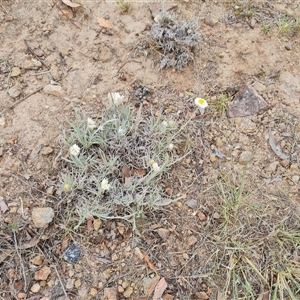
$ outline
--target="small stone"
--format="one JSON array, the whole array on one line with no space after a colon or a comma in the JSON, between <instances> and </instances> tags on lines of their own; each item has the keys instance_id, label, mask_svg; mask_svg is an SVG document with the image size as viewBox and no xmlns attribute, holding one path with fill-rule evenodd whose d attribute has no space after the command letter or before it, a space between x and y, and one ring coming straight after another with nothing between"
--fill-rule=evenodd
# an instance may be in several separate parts
<instances>
[{"instance_id":1,"label":"small stone","mask_svg":"<svg viewBox=\"0 0 300 300\"><path fill-rule=\"evenodd\" d=\"M107 269L103 272L103 276L105 279L109 279L111 276L111 269L107 268L109 269Z\"/></svg>"},{"instance_id":2,"label":"small stone","mask_svg":"<svg viewBox=\"0 0 300 300\"><path fill-rule=\"evenodd\" d=\"M299 180L300 177L298 175L294 175L293 177L292 175L292 180L294 184L298 184Z\"/></svg>"},{"instance_id":3,"label":"small stone","mask_svg":"<svg viewBox=\"0 0 300 300\"><path fill-rule=\"evenodd\" d=\"M217 161L218 159L216 155L215 154L211 154L210 157L210 161L213 163Z\"/></svg>"},{"instance_id":4,"label":"small stone","mask_svg":"<svg viewBox=\"0 0 300 300\"><path fill-rule=\"evenodd\" d=\"M239 131L243 133L252 133L256 131L256 124L248 118L246 117L242 117L244 118L236 118L235 121L236 126Z\"/></svg>"},{"instance_id":5,"label":"small stone","mask_svg":"<svg viewBox=\"0 0 300 300\"><path fill-rule=\"evenodd\" d=\"M0 147L0 156L1 158L4 154L4 148L2 147Z\"/></svg>"},{"instance_id":6,"label":"small stone","mask_svg":"<svg viewBox=\"0 0 300 300\"><path fill-rule=\"evenodd\" d=\"M45 86L43 90L45 94L53 95L58 97L62 97L63 95L62 87L58 85L55 85L49 84Z\"/></svg>"},{"instance_id":7,"label":"small stone","mask_svg":"<svg viewBox=\"0 0 300 300\"><path fill-rule=\"evenodd\" d=\"M49 287L53 287L55 284L55 280L54 279L50 279L47 284Z\"/></svg>"},{"instance_id":8,"label":"small stone","mask_svg":"<svg viewBox=\"0 0 300 300\"><path fill-rule=\"evenodd\" d=\"M251 161L253 155L251 151L244 151L240 154L239 159L239 163L242 164L246 164Z\"/></svg>"},{"instance_id":9,"label":"small stone","mask_svg":"<svg viewBox=\"0 0 300 300\"><path fill-rule=\"evenodd\" d=\"M189 255L187 253L183 253L182 255L183 259L188 260L189 259Z\"/></svg>"},{"instance_id":10,"label":"small stone","mask_svg":"<svg viewBox=\"0 0 300 300\"><path fill-rule=\"evenodd\" d=\"M97 231L99 230L102 224L102 220L98 219L94 219L93 226L94 226L94 230Z\"/></svg>"},{"instance_id":11,"label":"small stone","mask_svg":"<svg viewBox=\"0 0 300 300\"><path fill-rule=\"evenodd\" d=\"M191 235L193 236L189 236L187 240L187 244L189 248L190 247L194 245L194 244L198 242L198 240L195 236Z\"/></svg>"},{"instance_id":12,"label":"small stone","mask_svg":"<svg viewBox=\"0 0 300 300\"><path fill-rule=\"evenodd\" d=\"M208 17L207 16L204 20L204 24L209 25L207 26L214 27L217 23L218 21Z\"/></svg>"},{"instance_id":13,"label":"small stone","mask_svg":"<svg viewBox=\"0 0 300 300\"><path fill-rule=\"evenodd\" d=\"M271 174L275 173L279 164L279 162L277 161L275 161L271 163L265 168L265 171L271 173Z\"/></svg>"},{"instance_id":14,"label":"small stone","mask_svg":"<svg viewBox=\"0 0 300 300\"><path fill-rule=\"evenodd\" d=\"M141 251L138 247L135 247L134 249L134 253L139 259L143 260L144 258L144 257Z\"/></svg>"},{"instance_id":15,"label":"small stone","mask_svg":"<svg viewBox=\"0 0 300 300\"><path fill-rule=\"evenodd\" d=\"M77 264L81 257L81 253L79 244L77 243L73 243L64 251L63 256L63 258L68 262L73 264Z\"/></svg>"},{"instance_id":16,"label":"small stone","mask_svg":"<svg viewBox=\"0 0 300 300\"><path fill-rule=\"evenodd\" d=\"M76 279L78 280L75 280L74 284L76 288L80 287L82 284L81 279Z\"/></svg>"},{"instance_id":17,"label":"small stone","mask_svg":"<svg viewBox=\"0 0 300 300\"><path fill-rule=\"evenodd\" d=\"M198 201L195 199L191 199L187 201L186 204L187 206L193 209L197 208L198 204Z\"/></svg>"},{"instance_id":18,"label":"small stone","mask_svg":"<svg viewBox=\"0 0 300 300\"><path fill-rule=\"evenodd\" d=\"M19 86L16 85L16 86L11 87L8 91L10 97L12 98L16 98L21 94L21 90Z\"/></svg>"},{"instance_id":19,"label":"small stone","mask_svg":"<svg viewBox=\"0 0 300 300\"><path fill-rule=\"evenodd\" d=\"M42 63L40 61L36 59L32 59L33 66L38 68L42 67Z\"/></svg>"},{"instance_id":20,"label":"small stone","mask_svg":"<svg viewBox=\"0 0 300 300\"><path fill-rule=\"evenodd\" d=\"M57 81L61 79L61 74L60 76L59 68L56 66L58 65L52 64L50 69L50 73L53 79L53 80Z\"/></svg>"},{"instance_id":21,"label":"small stone","mask_svg":"<svg viewBox=\"0 0 300 300\"><path fill-rule=\"evenodd\" d=\"M292 171L298 171L298 167L297 164L293 164L295 163L291 164L290 169Z\"/></svg>"},{"instance_id":22,"label":"small stone","mask_svg":"<svg viewBox=\"0 0 300 300\"><path fill-rule=\"evenodd\" d=\"M98 290L94 288L91 288L90 293L91 296L93 297L97 295L98 294Z\"/></svg>"},{"instance_id":23,"label":"small stone","mask_svg":"<svg viewBox=\"0 0 300 300\"><path fill-rule=\"evenodd\" d=\"M105 288L104 291L104 299L107 300L117 300L118 298L118 296L117 289L112 287L110 288Z\"/></svg>"},{"instance_id":24,"label":"small stone","mask_svg":"<svg viewBox=\"0 0 300 300\"><path fill-rule=\"evenodd\" d=\"M216 146L217 148L221 148L225 145L224 144L221 138L219 137L217 137L216 140Z\"/></svg>"},{"instance_id":25,"label":"small stone","mask_svg":"<svg viewBox=\"0 0 300 300\"><path fill-rule=\"evenodd\" d=\"M105 63L111 61L113 57L113 55L111 51L108 46L103 46L99 54L98 55L98 60L103 63Z\"/></svg>"},{"instance_id":26,"label":"small stone","mask_svg":"<svg viewBox=\"0 0 300 300\"><path fill-rule=\"evenodd\" d=\"M122 283L122 287L125 289L131 284L127 281L125 281Z\"/></svg>"},{"instance_id":27,"label":"small stone","mask_svg":"<svg viewBox=\"0 0 300 300\"><path fill-rule=\"evenodd\" d=\"M198 211L197 215L200 221L205 221L207 218L205 214L203 212L199 211Z\"/></svg>"},{"instance_id":28,"label":"small stone","mask_svg":"<svg viewBox=\"0 0 300 300\"><path fill-rule=\"evenodd\" d=\"M197 300L208 300L209 298L209 297L206 293L201 291L202 292L196 292L195 294L197 298Z\"/></svg>"},{"instance_id":29,"label":"small stone","mask_svg":"<svg viewBox=\"0 0 300 300\"><path fill-rule=\"evenodd\" d=\"M281 163L280 161L281 166L284 166L282 167L287 168L289 166L290 162L287 158L286 160L281 160Z\"/></svg>"},{"instance_id":30,"label":"small stone","mask_svg":"<svg viewBox=\"0 0 300 300\"><path fill-rule=\"evenodd\" d=\"M39 270L36 272L35 271L34 279L37 280L47 280L48 276L50 275L51 271L50 267L46 266L43 267Z\"/></svg>"},{"instance_id":31,"label":"small stone","mask_svg":"<svg viewBox=\"0 0 300 300\"><path fill-rule=\"evenodd\" d=\"M257 81L255 81L253 85L252 85L254 89L260 93L261 93L266 91L266 86L261 83Z\"/></svg>"},{"instance_id":32,"label":"small stone","mask_svg":"<svg viewBox=\"0 0 300 300\"><path fill-rule=\"evenodd\" d=\"M236 117L243 117L257 114L260 111L268 106L267 102L261 97L253 87L247 85L243 85L233 99L234 100L228 103L228 108L227 113L229 118Z\"/></svg>"},{"instance_id":33,"label":"small stone","mask_svg":"<svg viewBox=\"0 0 300 300\"><path fill-rule=\"evenodd\" d=\"M34 224L36 228L42 228L46 226L48 224L52 222L54 216L54 212L52 208L48 207L43 207L45 208L34 208L32 212L32 219Z\"/></svg>"},{"instance_id":34,"label":"small stone","mask_svg":"<svg viewBox=\"0 0 300 300\"><path fill-rule=\"evenodd\" d=\"M53 151L53 148L49 147L43 147L41 151L39 152L43 155L46 156L52 153L53 153L54 149Z\"/></svg>"},{"instance_id":35,"label":"small stone","mask_svg":"<svg viewBox=\"0 0 300 300\"><path fill-rule=\"evenodd\" d=\"M46 193L49 195L53 195L54 193L54 186L51 186L47 188Z\"/></svg>"},{"instance_id":36,"label":"small stone","mask_svg":"<svg viewBox=\"0 0 300 300\"><path fill-rule=\"evenodd\" d=\"M32 260L31 258L31 263L34 265L38 266L42 264L44 260L44 257L40 255L35 256Z\"/></svg>"},{"instance_id":37,"label":"small stone","mask_svg":"<svg viewBox=\"0 0 300 300\"><path fill-rule=\"evenodd\" d=\"M4 117L0 117L0 127L6 127L7 123L6 118Z\"/></svg>"},{"instance_id":38,"label":"small stone","mask_svg":"<svg viewBox=\"0 0 300 300\"><path fill-rule=\"evenodd\" d=\"M33 285L30 290L32 291L30 292L37 293L40 291L41 287L38 283L37 283L33 284Z\"/></svg>"},{"instance_id":39,"label":"small stone","mask_svg":"<svg viewBox=\"0 0 300 300\"><path fill-rule=\"evenodd\" d=\"M163 228L159 228L158 231L157 230L159 236L164 240L165 240L169 237L170 233L171 232L167 229Z\"/></svg>"},{"instance_id":40,"label":"small stone","mask_svg":"<svg viewBox=\"0 0 300 300\"><path fill-rule=\"evenodd\" d=\"M118 288L118 293L123 294L124 292L125 291L123 287L119 285Z\"/></svg>"},{"instance_id":41,"label":"small stone","mask_svg":"<svg viewBox=\"0 0 300 300\"><path fill-rule=\"evenodd\" d=\"M68 278L66 282L66 289L68 290L72 290L74 286L74 283L75 279L69 278Z\"/></svg>"},{"instance_id":42,"label":"small stone","mask_svg":"<svg viewBox=\"0 0 300 300\"><path fill-rule=\"evenodd\" d=\"M133 291L133 287L130 286L124 291L123 296L126 298L128 298L132 295Z\"/></svg>"},{"instance_id":43,"label":"small stone","mask_svg":"<svg viewBox=\"0 0 300 300\"><path fill-rule=\"evenodd\" d=\"M11 70L11 77L16 77L20 75L21 74L21 70L17 67L13 67Z\"/></svg>"},{"instance_id":44,"label":"small stone","mask_svg":"<svg viewBox=\"0 0 300 300\"><path fill-rule=\"evenodd\" d=\"M216 212L211 216L215 219L220 219L220 217L221 217L219 213Z\"/></svg>"},{"instance_id":45,"label":"small stone","mask_svg":"<svg viewBox=\"0 0 300 300\"><path fill-rule=\"evenodd\" d=\"M17 297L19 298L17 299L23 299L28 295L25 293L22 292L18 293Z\"/></svg>"}]
</instances>

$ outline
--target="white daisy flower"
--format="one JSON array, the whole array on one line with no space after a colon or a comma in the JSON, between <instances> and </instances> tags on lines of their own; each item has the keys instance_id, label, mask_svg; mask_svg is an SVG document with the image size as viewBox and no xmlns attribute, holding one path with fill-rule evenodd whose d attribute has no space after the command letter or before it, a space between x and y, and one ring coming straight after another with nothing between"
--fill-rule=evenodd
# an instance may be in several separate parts
<instances>
[{"instance_id":1,"label":"white daisy flower","mask_svg":"<svg viewBox=\"0 0 300 300\"><path fill-rule=\"evenodd\" d=\"M113 104L117 106L124 102L125 99L124 96L121 95L117 92L113 92L108 94L108 98L111 102L112 101Z\"/></svg>"},{"instance_id":2,"label":"white daisy flower","mask_svg":"<svg viewBox=\"0 0 300 300\"><path fill-rule=\"evenodd\" d=\"M106 178L102 180L101 185L101 189L104 191L108 190L106 191L108 191L110 187L110 184L109 184L107 179Z\"/></svg>"},{"instance_id":3,"label":"white daisy flower","mask_svg":"<svg viewBox=\"0 0 300 300\"><path fill-rule=\"evenodd\" d=\"M204 107L205 109L208 105L207 101L201 98L196 98L195 100L195 104L199 107L204 109Z\"/></svg>"},{"instance_id":4,"label":"white daisy flower","mask_svg":"<svg viewBox=\"0 0 300 300\"><path fill-rule=\"evenodd\" d=\"M76 144L72 145L69 149L69 151L70 155L77 156L79 155L80 151L80 147Z\"/></svg>"},{"instance_id":5,"label":"white daisy flower","mask_svg":"<svg viewBox=\"0 0 300 300\"><path fill-rule=\"evenodd\" d=\"M96 128L97 127L96 123L93 119L89 118L87 118L87 125L88 129L92 130Z\"/></svg>"}]
</instances>

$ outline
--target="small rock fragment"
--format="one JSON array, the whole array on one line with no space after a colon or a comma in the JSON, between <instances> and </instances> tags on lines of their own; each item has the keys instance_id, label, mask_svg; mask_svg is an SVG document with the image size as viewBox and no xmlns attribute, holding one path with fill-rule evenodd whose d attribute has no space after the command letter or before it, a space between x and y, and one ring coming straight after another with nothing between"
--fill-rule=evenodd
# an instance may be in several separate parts
<instances>
[{"instance_id":1,"label":"small rock fragment","mask_svg":"<svg viewBox=\"0 0 300 300\"><path fill-rule=\"evenodd\" d=\"M6 127L7 123L6 118L4 117L0 117L0 127Z\"/></svg>"},{"instance_id":2,"label":"small rock fragment","mask_svg":"<svg viewBox=\"0 0 300 300\"><path fill-rule=\"evenodd\" d=\"M265 171L271 173L271 174L275 173L277 168L279 164L279 162L277 161L275 161L271 163L265 168Z\"/></svg>"},{"instance_id":3,"label":"small rock fragment","mask_svg":"<svg viewBox=\"0 0 300 300\"><path fill-rule=\"evenodd\" d=\"M298 184L299 180L300 177L298 175L294 175L293 177L292 175L292 180L294 184Z\"/></svg>"},{"instance_id":4,"label":"small rock fragment","mask_svg":"<svg viewBox=\"0 0 300 300\"><path fill-rule=\"evenodd\" d=\"M117 289L112 287L110 288L105 288L104 291L104 299L107 300L116 300L118 299L117 290Z\"/></svg>"},{"instance_id":5,"label":"small rock fragment","mask_svg":"<svg viewBox=\"0 0 300 300\"><path fill-rule=\"evenodd\" d=\"M191 199L187 201L186 204L187 206L193 209L197 208L198 204L198 203L196 199Z\"/></svg>"},{"instance_id":6,"label":"small rock fragment","mask_svg":"<svg viewBox=\"0 0 300 300\"><path fill-rule=\"evenodd\" d=\"M47 280L48 276L50 275L51 271L50 267L46 266L43 266L42 268L35 273L34 278L36 280Z\"/></svg>"},{"instance_id":7,"label":"small rock fragment","mask_svg":"<svg viewBox=\"0 0 300 300\"><path fill-rule=\"evenodd\" d=\"M53 79L54 80L56 81L60 80L61 76L59 70L60 69L56 66L58 65L52 64L50 69L50 73Z\"/></svg>"},{"instance_id":8,"label":"small rock fragment","mask_svg":"<svg viewBox=\"0 0 300 300\"><path fill-rule=\"evenodd\" d=\"M62 97L63 95L62 87L58 85L55 85L49 84L45 86L43 90L44 92L44 93L52 95L59 97Z\"/></svg>"},{"instance_id":9,"label":"small rock fragment","mask_svg":"<svg viewBox=\"0 0 300 300\"><path fill-rule=\"evenodd\" d=\"M239 131L243 133L252 133L256 131L256 124L249 118L246 117L242 118L236 118L235 121L236 126Z\"/></svg>"},{"instance_id":10,"label":"small rock fragment","mask_svg":"<svg viewBox=\"0 0 300 300\"><path fill-rule=\"evenodd\" d=\"M215 219L220 219L220 217L221 217L219 213L216 212L211 216Z\"/></svg>"},{"instance_id":11,"label":"small rock fragment","mask_svg":"<svg viewBox=\"0 0 300 300\"><path fill-rule=\"evenodd\" d=\"M81 286L82 284L81 279L77 279L74 283L75 287L77 288Z\"/></svg>"},{"instance_id":12,"label":"small rock fragment","mask_svg":"<svg viewBox=\"0 0 300 300\"><path fill-rule=\"evenodd\" d=\"M13 67L11 70L11 75L10 73L11 77L16 77L20 75L21 74L21 70L17 67Z\"/></svg>"},{"instance_id":13,"label":"small rock fragment","mask_svg":"<svg viewBox=\"0 0 300 300\"><path fill-rule=\"evenodd\" d=\"M30 290L32 291L30 292L36 293L40 291L41 287L38 283L37 283L33 284L33 285Z\"/></svg>"},{"instance_id":14,"label":"small rock fragment","mask_svg":"<svg viewBox=\"0 0 300 300\"><path fill-rule=\"evenodd\" d=\"M36 255L30 262L34 265L38 266L42 264L44 259L43 256L39 255Z\"/></svg>"},{"instance_id":15,"label":"small rock fragment","mask_svg":"<svg viewBox=\"0 0 300 300\"><path fill-rule=\"evenodd\" d=\"M216 155L215 154L211 154L210 157L210 161L213 163L217 161L218 159Z\"/></svg>"},{"instance_id":16,"label":"small rock fragment","mask_svg":"<svg viewBox=\"0 0 300 300\"><path fill-rule=\"evenodd\" d=\"M113 57L113 55L111 51L107 46L103 46L101 49L100 53L98 55L98 60L103 63L105 63L111 61Z\"/></svg>"},{"instance_id":17,"label":"small rock fragment","mask_svg":"<svg viewBox=\"0 0 300 300\"><path fill-rule=\"evenodd\" d=\"M209 17L205 17L207 18L204 18L204 24L209 25L207 26L214 27L218 22L218 21Z\"/></svg>"},{"instance_id":18,"label":"small rock fragment","mask_svg":"<svg viewBox=\"0 0 300 300\"><path fill-rule=\"evenodd\" d=\"M100 229L102 222L100 219L96 219L95 217L93 224L95 232L96 231L98 231Z\"/></svg>"},{"instance_id":19,"label":"small rock fragment","mask_svg":"<svg viewBox=\"0 0 300 300\"><path fill-rule=\"evenodd\" d=\"M139 259L143 260L144 258L144 257L141 251L138 247L135 247L134 249L134 253Z\"/></svg>"},{"instance_id":20,"label":"small rock fragment","mask_svg":"<svg viewBox=\"0 0 300 300\"><path fill-rule=\"evenodd\" d=\"M45 156L49 155L49 154L53 153L54 149L53 151L53 148L49 147L43 147L40 153Z\"/></svg>"},{"instance_id":21,"label":"small rock fragment","mask_svg":"<svg viewBox=\"0 0 300 300\"><path fill-rule=\"evenodd\" d=\"M133 287L129 286L128 289L127 287L123 294L124 297L127 298L128 298L132 295L133 291Z\"/></svg>"},{"instance_id":22,"label":"small rock fragment","mask_svg":"<svg viewBox=\"0 0 300 300\"><path fill-rule=\"evenodd\" d=\"M258 92L260 93L265 92L266 88L266 86L261 83L257 81L255 81L254 85L253 83L253 88Z\"/></svg>"},{"instance_id":23,"label":"small rock fragment","mask_svg":"<svg viewBox=\"0 0 300 300\"><path fill-rule=\"evenodd\" d=\"M197 215L200 221L205 221L207 218L205 214L201 211L198 211Z\"/></svg>"},{"instance_id":24,"label":"small rock fragment","mask_svg":"<svg viewBox=\"0 0 300 300\"><path fill-rule=\"evenodd\" d=\"M66 289L68 290L72 290L74 286L74 283L75 279L69 278L68 278L66 282Z\"/></svg>"},{"instance_id":25,"label":"small rock fragment","mask_svg":"<svg viewBox=\"0 0 300 300\"><path fill-rule=\"evenodd\" d=\"M192 235L188 237L187 242L188 247L190 247L196 243L197 243L198 239L194 236Z\"/></svg>"},{"instance_id":26,"label":"small rock fragment","mask_svg":"<svg viewBox=\"0 0 300 300\"><path fill-rule=\"evenodd\" d=\"M53 195L54 193L54 186L51 186L47 188L46 193L49 195Z\"/></svg>"},{"instance_id":27,"label":"small rock fragment","mask_svg":"<svg viewBox=\"0 0 300 300\"><path fill-rule=\"evenodd\" d=\"M80 260L81 254L80 247L78 243L73 243L64 251L63 256L63 258L68 262L74 264L75 264Z\"/></svg>"},{"instance_id":28,"label":"small rock fragment","mask_svg":"<svg viewBox=\"0 0 300 300\"><path fill-rule=\"evenodd\" d=\"M91 288L90 293L91 296L94 297L98 294L98 290L94 288Z\"/></svg>"},{"instance_id":29,"label":"small rock fragment","mask_svg":"<svg viewBox=\"0 0 300 300\"><path fill-rule=\"evenodd\" d=\"M253 155L251 151L243 151L240 155L239 159L239 163L242 164L246 164L251 161Z\"/></svg>"},{"instance_id":30,"label":"small rock fragment","mask_svg":"<svg viewBox=\"0 0 300 300\"><path fill-rule=\"evenodd\" d=\"M234 100L232 102L228 103L228 108L227 113L229 118L236 117L243 117L257 114L259 111L267 107L268 105L266 101L261 97L253 87L246 85L244 85L238 92L235 96Z\"/></svg>"},{"instance_id":31,"label":"small rock fragment","mask_svg":"<svg viewBox=\"0 0 300 300\"><path fill-rule=\"evenodd\" d=\"M169 237L170 233L171 232L167 229L163 228L159 228L158 231L158 235L164 240L165 240Z\"/></svg>"},{"instance_id":32,"label":"small rock fragment","mask_svg":"<svg viewBox=\"0 0 300 300\"><path fill-rule=\"evenodd\" d=\"M43 207L45 208L34 208L32 212L32 219L35 226L35 227L39 228L43 228L44 227L48 224L52 222L54 216L54 212L52 208L48 207Z\"/></svg>"},{"instance_id":33,"label":"small rock fragment","mask_svg":"<svg viewBox=\"0 0 300 300\"><path fill-rule=\"evenodd\" d=\"M205 300L209 299L209 296L204 292L196 292L195 294L197 298L197 300Z\"/></svg>"},{"instance_id":34,"label":"small rock fragment","mask_svg":"<svg viewBox=\"0 0 300 300\"><path fill-rule=\"evenodd\" d=\"M21 94L21 90L19 86L16 85L16 86L11 87L8 91L10 97L12 98L16 98Z\"/></svg>"}]
</instances>

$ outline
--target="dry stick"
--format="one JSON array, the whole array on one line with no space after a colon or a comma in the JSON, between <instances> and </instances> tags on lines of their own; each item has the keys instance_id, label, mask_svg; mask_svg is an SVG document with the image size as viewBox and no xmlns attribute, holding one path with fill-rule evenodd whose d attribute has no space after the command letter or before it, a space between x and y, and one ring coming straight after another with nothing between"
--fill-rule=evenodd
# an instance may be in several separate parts
<instances>
[{"instance_id":1,"label":"dry stick","mask_svg":"<svg viewBox=\"0 0 300 300\"><path fill-rule=\"evenodd\" d=\"M39 60L49 71L49 68L45 62L39 58L39 57L29 45L27 40L24 39L24 42L29 52L33 55L34 55L37 60Z\"/></svg>"},{"instance_id":2,"label":"dry stick","mask_svg":"<svg viewBox=\"0 0 300 300\"><path fill-rule=\"evenodd\" d=\"M42 90L43 88L44 87L40 87L40 88L33 92L29 94L12 105L2 112L1 114L3 114L10 110L14 108L19 104L29 97Z\"/></svg>"},{"instance_id":3,"label":"dry stick","mask_svg":"<svg viewBox=\"0 0 300 300\"><path fill-rule=\"evenodd\" d=\"M68 295L64 287L61 279L57 270L56 266L54 264L53 266L54 268L58 277L60 283L64 293L66 297L66 299L69 299Z\"/></svg>"},{"instance_id":4,"label":"dry stick","mask_svg":"<svg viewBox=\"0 0 300 300\"><path fill-rule=\"evenodd\" d=\"M16 252L20 260L21 270L22 268L22 274L24 282L24 290L26 293L27 289L27 284L25 270L24 266L22 262L22 258L18 248L16 236L14 231L13 230L13 235L14 241Z\"/></svg>"}]
</instances>

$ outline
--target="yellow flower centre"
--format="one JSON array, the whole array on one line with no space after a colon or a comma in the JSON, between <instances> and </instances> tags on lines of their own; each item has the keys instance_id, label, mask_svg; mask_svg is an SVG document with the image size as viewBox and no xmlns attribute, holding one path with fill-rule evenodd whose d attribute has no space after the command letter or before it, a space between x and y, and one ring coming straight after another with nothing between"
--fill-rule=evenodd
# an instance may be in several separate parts
<instances>
[{"instance_id":1,"label":"yellow flower centre","mask_svg":"<svg viewBox=\"0 0 300 300\"><path fill-rule=\"evenodd\" d=\"M198 103L201 105L205 105L206 101L203 99L198 99Z\"/></svg>"},{"instance_id":2,"label":"yellow flower centre","mask_svg":"<svg viewBox=\"0 0 300 300\"><path fill-rule=\"evenodd\" d=\"M68 191L70 190L70 185L66 183L63 185L63 190Z\"/></svg>"}]
</instances>

